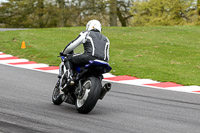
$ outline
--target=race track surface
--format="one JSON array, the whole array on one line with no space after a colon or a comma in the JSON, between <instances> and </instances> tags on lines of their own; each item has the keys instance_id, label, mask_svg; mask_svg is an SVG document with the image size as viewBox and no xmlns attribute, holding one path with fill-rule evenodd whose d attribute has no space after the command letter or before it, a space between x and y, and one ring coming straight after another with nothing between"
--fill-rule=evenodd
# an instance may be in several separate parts
<instances>
[{"instance_id":1,"label":"race track surface","mask_svg":"<svg viewBox=\"0 0 200 133\"><path fill-rule=\"evenodd\" d=\"M93 111L89 114L85 115L77 113L74 106L64 103L60 106L53 105L51 99L52 91L57 79L57 75L48 73L13 67L0 64L0 133L200 133L200 95L180 92L162 90L123 84L112 83L112 87L111 92L108 93L102 101L99 101Z\"/></svg>"}]
</instances>

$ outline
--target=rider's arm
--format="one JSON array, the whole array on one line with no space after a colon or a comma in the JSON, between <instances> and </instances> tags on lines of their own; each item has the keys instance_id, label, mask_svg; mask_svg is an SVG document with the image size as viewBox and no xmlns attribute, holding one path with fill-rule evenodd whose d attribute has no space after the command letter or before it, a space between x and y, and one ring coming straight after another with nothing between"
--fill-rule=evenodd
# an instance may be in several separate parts
<instances>
[{"instance_id":1,"label":"rider's arm","mask_svg":"<svg viewBox=\"0 0 200 133\"><path fill-rule=\"evenodd\" d=\"M105 60L107 60L108 63L109 59L109 54L110 42L108 38L106 37L107 38L106 49L106 55ZM106 58L106 57L107 57L108 58Z\"/></svg>"},{"instance_id":2,"label":"rider's arm","mask_svg":"<svg viewBox=\"0 0 200 133\"><path fill-rule=\"evenodd\" d=\"M87 32L81 32L78 37L67 45L63 51L63 52L65 55L70 53L71 52L78 46L83 43L85 43L87 34L89 33Z\"/></svg>"}]
</instances>

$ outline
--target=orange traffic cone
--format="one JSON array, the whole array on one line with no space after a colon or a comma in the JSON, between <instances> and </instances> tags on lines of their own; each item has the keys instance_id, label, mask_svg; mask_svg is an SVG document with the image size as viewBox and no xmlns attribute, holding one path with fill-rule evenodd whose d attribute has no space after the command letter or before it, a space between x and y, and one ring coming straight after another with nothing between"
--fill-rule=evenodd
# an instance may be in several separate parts
<instances>
[{"instance_id":1,"label":"orange traffic cone","mask_svg":"<svg viewBox=\"0 0 200 133\"><path fill-rule=\"evenodd\" d=\"M26 48L25 41L22 41L21 49L25 49Z\"/></svg>"}]
</instances>

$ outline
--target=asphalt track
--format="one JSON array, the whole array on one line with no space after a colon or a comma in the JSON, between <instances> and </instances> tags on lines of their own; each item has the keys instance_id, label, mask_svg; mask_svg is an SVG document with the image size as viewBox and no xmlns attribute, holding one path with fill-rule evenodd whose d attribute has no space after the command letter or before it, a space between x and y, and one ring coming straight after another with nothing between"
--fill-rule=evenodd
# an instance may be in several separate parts
<instances>
[{"instance_id":1,"label":"asphalt track","mask_svg":"<svg viewBox=\"0 0 200 133\"><path fill-rule=\"evenodd\" d=\"M99 101L93 111L89 114L85 115L77 113L74 106L64 103L59 106L53 105L51 101L52 90L57 79L55 74L46 73L42 72L2 65L0 63L0 133L103 133L179 133L200 133L200 96L196 94L162 90L143 87L124 85L125 84L112 83L112 90L105 97L102 101Z\"/></svg>"}]
</instances>

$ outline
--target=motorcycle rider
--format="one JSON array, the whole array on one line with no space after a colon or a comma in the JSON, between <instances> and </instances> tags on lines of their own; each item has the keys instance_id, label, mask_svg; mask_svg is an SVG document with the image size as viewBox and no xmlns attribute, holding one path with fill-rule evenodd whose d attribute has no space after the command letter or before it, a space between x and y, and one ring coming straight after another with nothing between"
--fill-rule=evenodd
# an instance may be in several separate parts
<instances>
[{"instance_id":1,"label":"motorcycle rider","mask_svg":"<svg viewBox=\"0 0 200 133\"><path fill-rule=\"evenodd\" d=\"M60 54L61 55L73 54L73 50L78 46L81 44L83 44L84 49L84 53L82 54L71 55L71 57L66 58L65 61L60 64L59 74L58 78L60 78L60 87L63 88L62 86L63 78L65 77L67 80L67 85L73 85L74 83L72 76L73 78L73 66L84 66L84 65L89 63L89 60L94 60L96 59L108 62L109 60L109 49L110 43L108 38L102 34L101 33L102 29L101 24L98 20L91 20L87 23L86 27L86 31L81 32L77 38L69 43ZM65 65L67 69L67 73L65 75L63 72L63 66Z\"/></svg>"}]
</instances>

